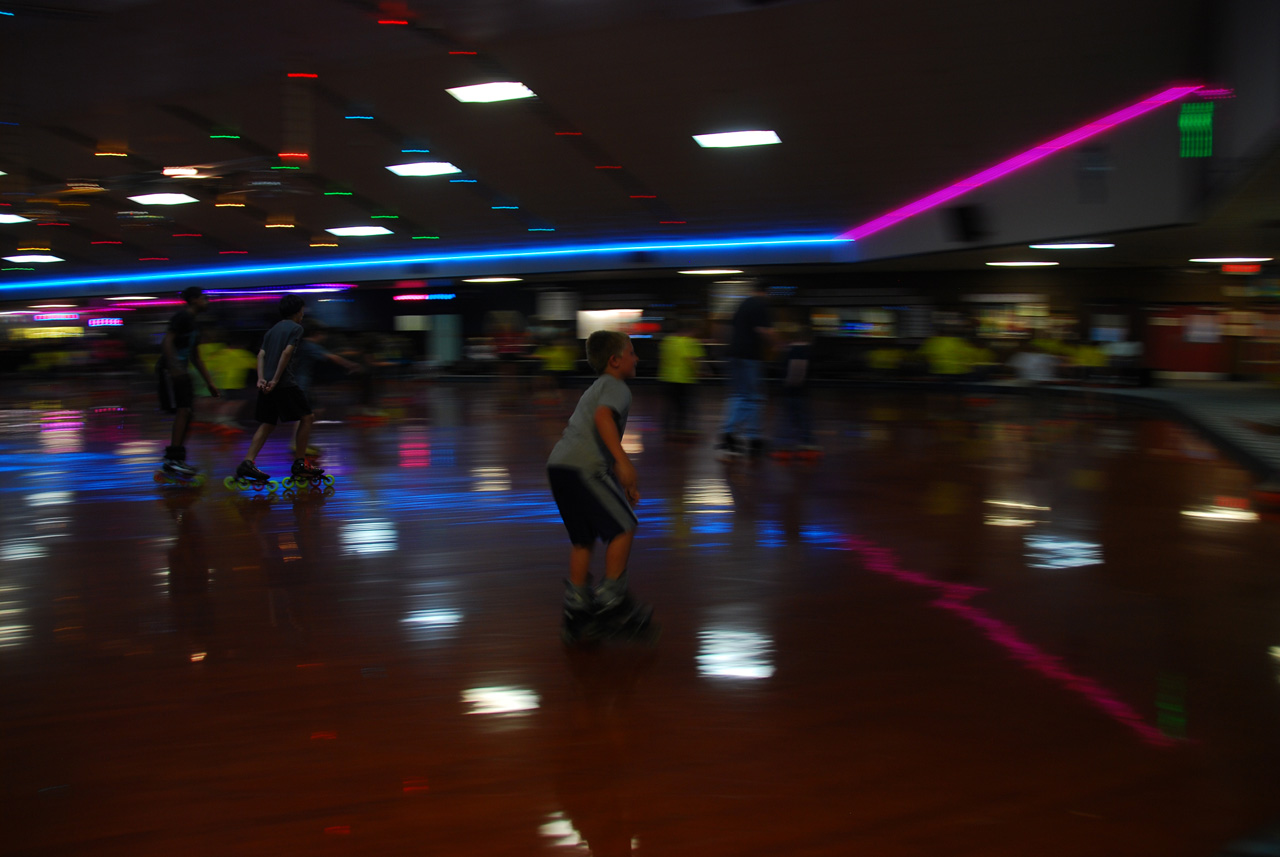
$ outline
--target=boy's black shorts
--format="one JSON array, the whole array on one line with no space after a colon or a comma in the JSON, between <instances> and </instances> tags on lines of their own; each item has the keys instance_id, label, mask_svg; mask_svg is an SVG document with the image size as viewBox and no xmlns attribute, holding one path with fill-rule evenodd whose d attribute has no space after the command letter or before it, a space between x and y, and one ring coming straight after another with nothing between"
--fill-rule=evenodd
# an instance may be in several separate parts
<instances>
[{"instance_id":1,"label":"boy's black shorts","mask_svg":"<svg viewBox=\"0 0 1280 857\"><path fill-rule=\"evenodd\" d=\"M157 365L157 390L160 409L168 413L174 413L180 408L193 408L194 396L193 383L188 373L184 373L175 377L162 365Z\"/></svg>"},{"instance_id":2,"label":"boy's black shorts","mask_svg":"<svg viewBox=\"0 0 1280 857\"><path fill-rule=\"evenodd\" d=\"M607 543L622 533L634 530L638 521L621 487L609 473L589 474L575 468L548 466L548 477L552 493L573 545L583 547L591 547L597 539Z\"/></svg>"},{"instance_id":3,"label":"boy's black shorts","mask_svg":"<svg viewBox=\"0 0 1280 857\"><path fill-rule=\"evenodd\" d=\"M281 422L294 422L312 413L307 396L298 386L278 387L268 394L259 390L255 406L255 418L258 422L275 425Z\"/></svg>"}]
</instances>

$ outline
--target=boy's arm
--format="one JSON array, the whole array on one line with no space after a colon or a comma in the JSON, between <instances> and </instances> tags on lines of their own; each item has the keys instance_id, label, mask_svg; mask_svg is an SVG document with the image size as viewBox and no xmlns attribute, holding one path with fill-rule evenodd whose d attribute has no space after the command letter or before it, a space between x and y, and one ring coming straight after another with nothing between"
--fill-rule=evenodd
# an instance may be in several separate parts
<instances>
[{"instance_id":1,"label":"boy's arm","mask_svg":"<svg viewBox=\"0 0 1280 857\"><path fill-rule=\"evenodd\" d=\"M264 389L269 392L275 388L283 374L295 350L294 344L290 344L285 347L279 359L274 376L267 384ZM260 356L260 371L261 369L261 354Z\"/></svg>"},{"instance_id":2,"label":"boy's arm","mask_svg":"<svg viewBox=\"0 0 1280 857\"><path fill-rule=\"evenodd\" d=\"M172 331L167 331L162 342L162 353L166 371L174 375L180 374L180 370L177 366L175 358L175 350L173 344L174 335Z\"/></svg>"},{"instance_id":3,"label":"boy's arm","mask_svg":"<svg viewBox=\"0 0 1280 857\"><path fill-rule=\"evenodd\" d=\"M634 467L621 446L621 439L615 422L613 409L601 404L594 413L594 423L599 436L614 460L614 474L626 492L629 502L634 506L640 498L637 488L637 475Z\"/></svg>"},{"instance_id":4,"label":"boy's arm","mask_svg":"<svg viewBox=\"0 0 1280 857\"><path fill-rule=\"evenodd\" d=\"M259 350L257 357L257 365L258 387L265 391L268 387L265 377L264 365L265 355L265 350Z\"/></svg>"},{"instance_id":5,"label":"boy's arm","mask_svg":"<svg viewBox=\"0 0 1280 857\"><path fill-rule=\"evenodd\" d=\"M191 359L205 382L212 397L220 397L220 392L214 383L204 363L198 346L192 349L193 351Z\"/></svg>"}]
</instances>

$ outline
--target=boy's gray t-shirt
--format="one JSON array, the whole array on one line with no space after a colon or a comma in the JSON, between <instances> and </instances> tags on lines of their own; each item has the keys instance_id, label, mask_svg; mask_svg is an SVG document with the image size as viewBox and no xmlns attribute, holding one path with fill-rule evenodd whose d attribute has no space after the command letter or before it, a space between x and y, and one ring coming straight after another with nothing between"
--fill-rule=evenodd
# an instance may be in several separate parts
<instances>
[{"instance_id":1,"label":"boy's gray t-shirt","mask_svg":"<svg viewBox=\"0 0 1280 857\"><path fill-rule=\"evenodd\" d=\"M590 472L612 469L612 456L601 440L595 427L594 415L598 407L607 406L613 411L620 438L624 433L632 397L626 382L604 373L582 395L561 438L553 449L547 462L548 466L570 467Z\"/></svg>"},{"instance_id":2,"label":"boy's gray t-shirt","mask_svg":"<svg viewBox=\"0 0 1280 857\"><path fill-rule=\"evenodd\" d=\"M269 381L274 378L278 362L286 347L293 345L296 351L303 334L303 326L289 319L282 319L273 326L264 337L261 348L264 353L263 368L265 375L264 380ZM276 388L298 385L293 372L293 359L286 367Z\"/></svg>"}]
</instances>

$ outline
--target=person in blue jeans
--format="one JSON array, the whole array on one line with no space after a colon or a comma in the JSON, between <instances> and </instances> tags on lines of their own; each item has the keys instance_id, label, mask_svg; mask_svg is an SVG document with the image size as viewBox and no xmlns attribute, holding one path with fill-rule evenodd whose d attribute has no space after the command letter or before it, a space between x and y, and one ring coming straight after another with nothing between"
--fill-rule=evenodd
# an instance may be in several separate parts
<instances>
[{"instance_id":1,"label":"person in blue jeans","mask_svg":"<svg viewBox=\"0 0 1280 857\"><path fill-rule=\"evenodd\" d=\"M723 458L735 457L745 452L755 455L763 453L762 416L765 398L763 372L763 361L774 335L769 305L767 283L755 281L750 295L741 302L734 314L728 352L730 389L726 417L716 451Z\"/></svg>"}]
</instances>

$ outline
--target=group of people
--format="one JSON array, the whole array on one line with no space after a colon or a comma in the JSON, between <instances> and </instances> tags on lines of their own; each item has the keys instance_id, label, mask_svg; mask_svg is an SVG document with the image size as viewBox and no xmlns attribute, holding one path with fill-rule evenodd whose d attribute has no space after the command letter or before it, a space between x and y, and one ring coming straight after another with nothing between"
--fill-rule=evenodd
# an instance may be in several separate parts
<instances>
[{"instance_id":1,"label":"group of people","mask_svg":"<svg viewBox=\"0 0 1280 857\"><path fill-rule=\"evenodd\" d=\"M315 450L309 444L314 415L308 393L317 364L330 360L353 372L356 365L320 346L317 327L308 332L303 325L306 308L304 300L296 294L285 294L279 302L280 320L265 334L256 359L257 379L255 418L258 423L244 460L236 467L235 478L266 483L271 477L256 466L255 459L279 422L297 422L292 444L294 456L290 474L295 479L318 480L325 472L314 461ZM222 395L202 357L198 345L197 315L207 307L208 299L198 287L189 287L181 293L185 305L169 320L156 370L160 408L174 415L169 444L166 448L160 470L176 480L192 480L199 471L186 460L186 442L191 428L195 391L191 370L198 372L212 398Z\"/></svg>"}]
</instances>

